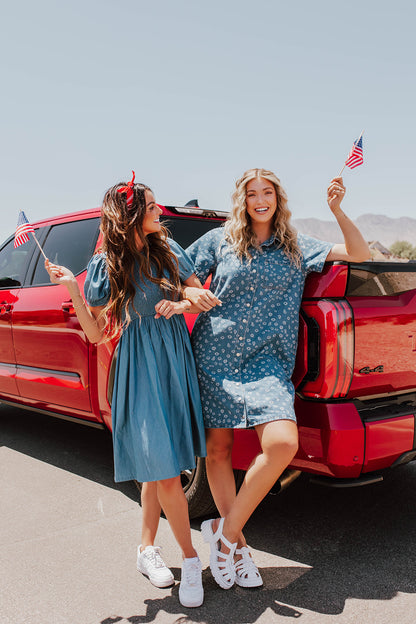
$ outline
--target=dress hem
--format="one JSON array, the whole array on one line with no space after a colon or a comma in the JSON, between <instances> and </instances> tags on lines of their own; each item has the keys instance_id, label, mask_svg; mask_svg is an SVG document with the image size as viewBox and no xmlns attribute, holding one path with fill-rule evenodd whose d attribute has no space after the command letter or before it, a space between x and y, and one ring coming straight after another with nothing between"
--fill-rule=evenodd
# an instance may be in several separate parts
<instances>
[{"instance_id":1,"label":"dress hem","mask_svg":"<svg viewBox=\"0 0 416 624\"><path fill-rule=\"evenodd\" d=\"M224 425L218 426L211 426L205 422L205 428L212 429L252 429L257 426L263 424L270 422L285 420L291 421L297 424L297 419L294 417L285 416L283 417L268 417L264 419L259 420L250 424L249 422L237 425L231 426Z\"/></svg>"},{"instance_id":2,"label":"dress hem","mask_svg":"<svg viewBox=\"0 0 416 624\"><path fill-rule=\"evenodd\" d=\"M162 476L150 479L151 478L143 479L136 475L126 476L121 477L119 476L114 476L114 482L118 483L130 481L137 481L141 483L150 482L160 481L170 479L179 476L182 471L187 470L193 470L196 468L196 464L194 461L193 465L190 465L182 467L179 472L175 471L175 474L170 474L166 476ZM205 455L200 455L202 456L197 455L197 457L205 457Z\"/></svg>"}]
</instances>

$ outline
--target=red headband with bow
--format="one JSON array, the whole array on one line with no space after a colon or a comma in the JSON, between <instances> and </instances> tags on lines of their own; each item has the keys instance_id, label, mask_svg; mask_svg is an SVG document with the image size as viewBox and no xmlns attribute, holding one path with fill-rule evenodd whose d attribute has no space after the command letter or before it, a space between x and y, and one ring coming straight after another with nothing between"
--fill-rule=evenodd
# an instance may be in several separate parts
<instances>
[{"instance_id":1,"label":"red headband with bow","mask_svg":"<svg viewBox=\"0 0 416 624\"><path fill-rule=\"evenodd\" d=\"M136 172L132 171L133 176L130 182L128 182L127 186L124 186L117 189L118 194L119 193L127 193L127 197L126 201L127 207L131 207L131 206L133 202L133 195L134 197L133 189L135 177L135 173Z\"/></svg>"}]
</instances>

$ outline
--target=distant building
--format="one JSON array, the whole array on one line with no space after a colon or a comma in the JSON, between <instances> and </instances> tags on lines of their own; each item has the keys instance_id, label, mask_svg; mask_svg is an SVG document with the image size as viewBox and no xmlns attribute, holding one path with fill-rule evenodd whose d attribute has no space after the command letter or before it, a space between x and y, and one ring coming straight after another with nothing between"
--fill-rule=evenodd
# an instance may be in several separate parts
<instances>
[{"instance_id":1,"label":"distant building","mask_svg":"<svg viewBox=\"0 0 416 624\"><path fill-rule=\"evenodd\" d=\"M369 247L371 252L371 256L373 260L379 261L394 260L397 258L391 254L390 250L383 245L378 241L369 241Z\"/></svg>"}]
</instances>

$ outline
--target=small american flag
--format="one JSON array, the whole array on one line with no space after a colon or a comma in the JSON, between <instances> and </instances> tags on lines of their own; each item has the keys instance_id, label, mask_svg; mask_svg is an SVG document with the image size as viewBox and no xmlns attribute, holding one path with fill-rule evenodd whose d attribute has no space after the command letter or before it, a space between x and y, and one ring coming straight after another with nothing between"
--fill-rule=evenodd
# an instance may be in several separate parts
<instances>
[{"instance_id":1,"label":"small american flag","mask_svg":"<svg viewBox=\"0 0 416 624\"><path fill-rule=\"evenodd\" d=\"M362 164L363 162L363 156L362 135L360 138L354 142L353 146L345 162L345 165L352 169Z\"/></svg>"},{"instance_id":2,"label":"small american flag","mask_svg":"<svg viewBox=\"0 0 416 624\"><path fill-rule=\"evenodd\" d=\"M35 233L33 226L29 222L26 216L23 211L20 211L14 240L14 249L25 243L29 241L29 233Z\"/></svg>"}]
</instances>

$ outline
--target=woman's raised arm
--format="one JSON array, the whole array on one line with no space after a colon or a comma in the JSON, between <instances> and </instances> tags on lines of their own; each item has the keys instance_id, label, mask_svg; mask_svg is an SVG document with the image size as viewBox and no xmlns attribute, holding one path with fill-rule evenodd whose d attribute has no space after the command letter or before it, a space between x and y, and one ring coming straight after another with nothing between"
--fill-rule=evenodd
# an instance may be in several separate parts
<instances>
[{"instance_id":1,"label":"woman's raised arm","mask_svg":"<svg viewBox=\"0 0 416 624\"><path fill-rule=\"evenodd\" d=\"M340 206L346 191L343 181L341 177L337 177L332 180L328 188L327 195L327 202L341 229L344 237L344 244L335 244L332 248L327 257L327 261L339 261L362 262L370 258L371 254L368 244L357 227L343 211Z\"/></svg>"}]
</instances>

